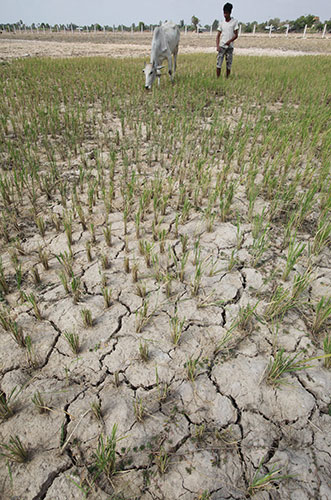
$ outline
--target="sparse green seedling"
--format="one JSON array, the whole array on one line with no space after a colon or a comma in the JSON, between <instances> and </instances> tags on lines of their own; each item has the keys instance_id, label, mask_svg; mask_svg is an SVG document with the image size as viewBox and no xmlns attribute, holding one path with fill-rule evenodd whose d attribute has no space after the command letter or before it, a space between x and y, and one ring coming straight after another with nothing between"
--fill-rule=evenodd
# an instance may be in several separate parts
<instances>
[{"instance_id":1,"label":"sparse green seedling","mask_svg":"<svg viewBox=\"0 0 331 500\"><path fill-rule=\"evenodd\" d=\"M186 233L185 235L181 235L180 238L181 243L182 247L182 254L186 254L187 250L188 239L188 235Z\"/></svg>"},{"instance_id":2,"label":"sparse green seedling","mask_svg":"<svg viewBox=\"0 0 331 500\"><path fill-rule=\"evenodd\" d=\"M9 440L9 444L1 443L0 447L3 451L0 452L1 457L2 456L11 462L22 463L27 462L29 458L28 448L24 445L23 445L19 437L17 435L13 436L10 436Z\"/></svg>"},{"instance_id":3,"label":"sparse green seedling","mask_svg":"<svg viewBox=\"0 0 331 500\"><path fill-rule=\"evenodd\" d=\"M95 401L91 403L91 409L94 416L95 416L96 420L100 421L102 420L102 416L101 405L99 401Z\"/></svg>"},{"instance_id":4,"label":"sparse green seedling","mask_svg":"<svg viewBox=\"0 0 331 500\"><path fill-rule=\"evenodd\" d=\"M171 286L173 278L171 274L170 273L166 273L163 278L165 286L165 291L167 298L170 298L171 296L172 290Z\"/></svg>"},{"instance_id":5,"label":"sparse green seedling","mask_svg":"<svg viewBox=\"0 0 331 500\"><path fill-rule=\"evenodd\" d=\"M4 272L4 270L1 257L0 258L0 293L7 294L9 291L9 286L8 286Z\"/></svg>"},{"instance_id":6,"label":"sparse green seedling","mask_svg":"<svg viewBox=\"0 0 331 500\"><path fill-rule=\"evenodd\" d=\"M38 253L40 262L45 270L49 270L49 253L45 250L44 250L40 247L39 246Z\"/></svg>"},{"instance_id":7,"label":"sparse green seedling","mask_svg":"<svg viewBox=\"0 0 331 500\"><path fill-rule=\"evenodd\" d=\"M67 274L63 271L61 271L58 275L63 286L65 293L69 294L69 287Z\"/></svg>"},{"instance_id":8,"label":"sparse green seedling","mask_svg":"<svg viewBox=\"0 0 331 500\"><path fill-rule=\"evenodd\" d=\"M216 354L223 351L225 349L229 349L229 346L230 342L233 338L233 332L236 327L237 322L233 322L233 327L231 328L223 335L221 339L216 346L215 350L215 354Z\"/></svg>"},{"instance_id":9,"label":"sparse green seedling","mask_svg":"<svg viewBox=\"0 0 331 500\"><path fill-rule=\"evenodd\" d=\"M65 331L64 330L63 335L66 340L68 344L68 345L73 353L73 354L77 355L79 353L80 349L80 342L78 333Z\"/></svg>"},{"instance_id":10,"label":"sparse green seedling","mask_svg":"<svg viewBox=\"0 0 331 500\"><path fill-rule=\"evenodd\" d=\"M231 253L231 254L228 266L228 270L230 271L236 267L238 265L238 261L236 255L236 250L233 250Z\"/></svg>"},{"instance_id":11,"label":"sparse green seedling","mask_svg":"<svg viewBox=\"0 0 331 500\"><path fill-rule=\"evenodd\" d=\"M17 393L15 394L17 388L15 386L14 388L9 395L10 396L6 396L6 394L0 390L0 418L1 420L5 420L11 417L14 413L14 409L12 404L12 400L14 400L17 395Z\"/></svg>"},{"instance_id":12,"label":"sparse green seedling","mask_svg":"<svg viewBox=\"0 0 331 500\"><path fill-rule=\"evenodd\" d=\"M92 262L93 259L92 254L92 248L91 241L87 241L85 245L86 253L87 258L88 262Z\"/></svg>"},{"instance_id":13,"label":"sparse green seedling","mask_svg":"<svg viewBox=\"0 0 331 500\"><path fill-rule=\"evenodd\" d=\"M220 431L216 429L215 432L215 437L220 443L223 449L224 448L229 448L231 449L238 444L239 440L234 437L232 428L230 425L230 427Z\"/></svg>"},{"instance_id":14,"label":"sparse green seedling","mask_svg":"<svg viewBox=\"0 0 331 500\"><path fill-rule=\"evenodd\" d=\"M191 356L186 362L184 366L186 369L187 374L187 378L193 383L197 375L197 372L199 364L199 358L194 359L193 360Z\"/></svg>"},{"instance_id":15,"label":"sparse green seedling","mask_svg":"<svg viewBox=\"0 0 331 500\"><path fill-rule=\"evenodd\" d=\"M261 470L263 466L263 458L258 467L258 468L249 484L247 491L247 495L251 496L255 495L259 491L273 488L275 483L292 477L293 476L287 475L281 475L282 468L277 468L276 464L271 466L269 471L262 473Z\"/></svg>"},{"instance_id":16,"label":"sparse green seedling","mask_svg":"<svg viewBox=\"0 0 331 500\"><path fill-rule=\"evenodd\" d=\"M309 287L312 280L312 274L313 274L310 268L308 268L302 275L297 273L294 277L292 288L292 298L293 300L297 300L307 289Z\"/></svg>"},{"instance_id":17,"label":"sparse green seedling","mask_svg":"<svg viewBox=\"0 0 331 500\"><path fill-rule=\"evenodd\" d=\"M110 263L107 255L103 254L102 253L100 260L101 258L101 267L104 271L105 270L109 269L110 265Z\"/></svg>"},{"instance_id":18,"label":"sparse green seedling","mask_svg":"<svg viewBox=\"0 0 331 500\"><path fill-rule=\"evenodd\" d=\"M139 343L139 354L142 361L147 362L149 358L149 348L147 342L145 341L144 340L143 344L141 340Z\"/></svg>"},{"instance_id":19,"label":"sparse green seedling","mask_svg":"<svg viewBox=\"0 0 331 500\"><path fill-rule=\"evenodd\" d=\"M81 315L83 322L84 327L89 328L93 326L93 320L91 311L88 309L85 308L81 310Z\"/></svg>"},{"instance_id":20,"label":"sparse green seedling","mask_svg":"<svg viewBox=\"0 0 331 500\"><path fill-rule=\"evenodd\" d=\"M41 236L44 237L46 232L46 225L43 217L42 216L38 216L35 221L38 229Z\"/></svg>"},{"instance_id":21,"label":"sparse green seedling","mask_svg":"<svg viewBox=\"0 0 331 500\"><path fill-rule=\"evenodd\" d=\"M87 224L86 219L82 206L79 204L76 205L76 210L79 218L82 225L82 229L85 231L87 228Z\"/></svg>"},{"instance_id":22,"label":"sparse green seedling","mask_svg":"<svg viewBox=\"0 0 331 500\"><path fill-rule=\"evenodd\" d=\"M136 313L136 333L140 333L144 327L148 322L150 318L150 316L148 313L148 301L144 299L142 306Z\"/></svg>"},{"instance_id":23,"label":"sparse green seedling","mask_svg":"<svg viewBox=\"0 0 331 500\"><path fill-rule=\"evenodd\" d=\"M160 403L164 402L168 398L169 392L169 384L165 382L160 382L158 373L157 364L155 367L156 378L156 382L158 395L158 400Z\"/></svg>"},{"instance_id":24,"label":"sparse green seedling","mask_svg":"<svg viewBox=\"0 0 331 500\"><path fill-rule=\"evenodd\" d=\"M115 387L119 387L120 386L120 382L119 373L120 372L116 371L114 373L114 383Z\"/></svg>"},{"instance_id":25,"label":"sparse green seedling","mask_svg":"<svg viewBox=\"0 0 331 500\"><path fill-rule=\"evenodd\" d=\"M73 243L72 228L72 214L66 214L64 218L63 219L63 223L65 231L66 236L67 238L68 246L71 247Z\"/></svg>"},{"instance_id":26,"label":"sparse green seedling","mask_svg":"<svg viewBox=\"0 0 331 500\"><path fill-rule=\"evenodd\" d=\"M287 280L288 277L290 272L293 268L302 254L306 246L306 245L302 243L297 243L296 245L296 241L295 239L296 235L294 235L290 240L289 244L288 253L287 259L284 271L282 277L283 280Z\"/></svg>"},{"instance_id":27,"label":"sparse green seedling","mask_svg":"<svg viewBox=\"0 0 331 500\"><path fill-rule=\"evenodd\" d=\"M32 293L28 294L30 295L25 296L25 299L29 301L33 308L34 313L37 320L41 321L42 317L41 312L37 303L37 300L34 294Z\"/></svg>"},{"instance_id":28,"label":"sparse green seedling","mask_svg":"<svg viewBox=\"0 0 331 500\"><path fill-rule=\"evenodd\" d=\"M158 470L161 475L165 474L169 467L170 463L170 457L166 450L162 447L161 448L159 452L155 454L155 462L157 466Z\"/></svg>"},{"instance_id":29,"label":"sparse green seedling","mask_svg":"<svg viewBox=\"0 0 331 500\"><path fill-rule=\"evenodd\" d=\"M37 267L33 267L31 270L31 274L33 281L35 285L39 285L41 282L41 280L39 272Z\"/></svg>"},{"instance_id":30,"label":"sparse green seedling","mask_svg":"<svg viewBox=\"0 0 331 500\"><path fill-rule=\"evenodd\" d=\"M49 412L50 410L49 406L46 403L42 395L39 391L36 391L33 396L31 400L37 410L40 414L45 414Z\"/></svg>"},{"instance_id":31,"label":"sparse green seedling","mask_svg":"<svg viewBox=\"0 0 331 500\"><path fill-rule=\"evenodd\" d=\"M112 243L112 242L111 224L110 222L106 228L104 228L103 232L105 240L106 243L108 247L111 247Z\"/></svg>"},{"instance_id":32,"label":"sparse green seedling","mask_svg":"<svg viewBox=\"0 0 331 500\"><path fill-rule=\"evenodd\" d=\"M20 264L20 262L17 254L16 249L12 248L9 252L10 260L15 270L15 271L19 268Z\"/></svg>"},{"instance_id":33,"label":"sparse green seedling","mask_svg":"<svg viewBox=\"0 0 331 500\"><path fill-rule=\"evenodd\" d=\"M138 265L135 261L131 267L131 269L132 279L134 283L137 283L138 279Z\"/></svg>"},{"instance_id":34,"label":"sparse green seedling","mask_svg":"<svg viewBox=\"0 0 331 500\"><path fill-rule=\"evenodd\" d=\"M199 495L197 498L197 500L210 500L211 497L209 492L206 490L204 491L200 494Z\"/></svg>"},{"instance_id":35,"label":"sparse green seedling","mask_svg":"<svg viewBox=\"0 0 331 500\"><path fill-rule=\"evenodd\" d=\"M125 256L124 259L124 270L128 275L130 272L130 264L129 257Z\"/></svg>"},{"instance_id":36,"label":"sparse green seedling","mask_svg":"<svg viewBox=\"0 0 331 500\"><path fill-rule=\"evenodd\" d=\"M324 325L331 316L331 297L327 299L326 297L322 297L319 301L316 306L315 316L313 320L312 329L313 334L317 334L323 327Z\"/></svg>"},{"instance_id":37,"label":"sparse green seedling","mask_svg":"<svg viewBox=\"0 0 331 500\"><path fill-rule=\"evenodd\" d=\"M255 312L257 307L259 303L259 301L253 306L249 304L248 304L244 307L240 307L239 310L238 318L234 320L231 324L229 331L233 331L234 329L247 330L251 330L253 322L253 318L256 316Z\"/></svg>"},{"instance_id":38,"label":"sparse green seedling","mask_svg":"<svg viewBox=\"0 0 331 500\"><path fill-rule=\"evenodd\" d=\"M143 283L137 283L136 288L136 294L140 297L144 299L147 295L146 285Z\"/></svg>"},{"instance_id":39,"label":"sparse green seedling","mask_svg":"<svg viewBox=\"0 0 331 500\"><path fill-rule=\"evenodd\" d=\"M291 290L284 288L280 285L278 285L271 298L271 299L266 308L264 314L265 319L268 321L272 320L278 316L282 318L289 310L296 306L297 302L293 297L291 293Z\"/></svg>"},{"instance_id":40,"label":"sparse green seedling","mask_svg":"<svg viewBox=\"0 0 331 500\"><path fill-rule=\"evenodd\" d=\"M265 372L265 378L266 382L279 388L282 384L287 383L287 379L283 377L286 374L309 369L314 366L310 364L312 361L320 359L330 359L331 354L326 354L321 356L311 357L304 360L302 351L293 355L289 354L284 354L284 349L280 349L273 358L271 358Z\"/></svg>"},{"instance_id":41,"label":"sparse green seedling","mask_svg":"<svg viewBox=\"0 0 331 500\"><path fill-rule=\"evenodd\" d=\"M0 309L0 323L2 327L5 331L10 332L12 323L13 322L10 316L9 312L6 308L2 307Z\"/></svg>"},{"instance_id":42,"label":"sparse green seedling","mask_svg":"<svg viewBox=\"0 0 331 500\"><path fill-rule=\"evenodd\" d=\"M25 348L26 346L26 340L28 338L24 335L22 327L18 325L16 321L14 321L10 320L10 333L12 337L15 341L20 347Z\"/></svg>"},{"instance_id":43,"label":"sparse green seedling","mask_svg":"<svg viewBox=\"0 0 331 500\"><path fill-rule=\"evenodd\" d=\"M95 478L98 478L101 474L105 475L108 480L116 473L116 449L118 441L124 439L124 437L118 438L117 433L118 426L115 423L112 428L111 435L106 437L106 440L102 434L101 434L99 438L97 449L94 453L94 458L96 473Z\"/></svg>"},{"instance_id":44,"label":"sparse green seedling","mask_svg":"<svg viewBox=\"0 0 331 500\"><path fill-rule=\"evenodd\" d=\"M176 346L178 345L183 332L184 322L185 324L185 318L181 321L176 314L175 316L171 317L169 321L170 325L171 333L171 338L174 345Z\"/></svg>"},{"instance_id":45,"label":"sparse green seedling","mask_svg":"<svg viewBox=\"0 0 331 500\"><path fill-rule=\"evenodd\" d=\"M324 366L329 369L331 368L331 337L330 335L326 335L323 342L323 347L325 355L329 356L324 358Z\"/></svg>"},{"instance_id":46,"label":"sparse green seedling","mask_svg":"<svg viewBox=\"0 0 331 500\"><path fill-rule=\"evenodd\" d=\"M206 431L206 427L205 424L201 424L199 425L195 425L194 428L194 440L198 442L201 442L204 436Z\"/></svg>"},{"instance_id":47,"label":"sparse green seedling","mask_svg":"<svg viewBox=\"0 0 331 500\"><path fill-rule=\"evenodd\" d=\"M146 415L146 409L143 403L142 398L138 398L133 401L133 405L134 413L135 417L138 422L142 422L144 419Z\"/></svg>"},{"instance_id":48,"label":"sparse green seedling","mask_svg":"<svg viewBox=\"0 0 331 500\"><path fill-rule=\"evenodd\" d=\"M92 244L95 244L96 242L95 227L93 223L91 223L90 226L91 240Z\"/></svg>"},{"instance_id":49,"label":"sparse green seedling","mask_svg":"<svg viewBox=\"0 0 331 500\"><path fill-rule=\"evenodd\" d=\"M27 358L29 366L33 369L39 368L38 367L39 363L36 355L32 345L32 340L30 335L27 335L25 338L26 348Z\"/></svg>"},{"instance_id":50,"label":"sparse green seedling","mask_svg":"<svg viewBox=\"0 0 331 500\"><path fill-rule=\"evenodd\" d=\"M73 262L73 258L71 254L66 251L63 252L58 255L55 255L58 261L61 265L67 276L69 279L73 274L73 267L72 269Z\"/></svg>"},{"instance_id":51,"label":"sparse green seedling","mask_svg":"<svg viewBox=\"0 0 331 500\"><path fill-rule=\"evenodd\" d=\"M61 220L57 214L52 214L52 220L57 232L60 232L61 228Z\"/></svg>"},{"instance_id":52,"label":"sparse green seedling","mask_svg":"<svg viewBox=\"0 0 331 500\"><path fill-rule=\"evenodd\" d=\"M331 240L331 228L330 217L327 209L321 216L319 220L317 230L314 239L313 243L312 250L315 255L319 254L323 249L325 247L330 244Z\"/></svg>"},{"instance_id":53,"label":"sparse green seedling","mask_svg":"<svg viewBox=\"0 0 331 500\"><path fill-rule=\"evenodd\" d=\"M72 295L74 304L77 304L79 301L81 294L80 278L73 275L70 284L71 293Z\"/></svg>"},{"instance_id":54,"label":"sparse green seedling","mask_svg":"<svg viewBox=\"0 0 331 500\"><path fill-rule=\"evenodd\" d=\"M197 296L199 292L202 275L202 267L200 263L198 262L197 262L194 276L194 280L191 285L191 290L192 296Z\"/></svg>"},{"instance_id":55,"label":"sparse green seedling","mask_svg":"<svg viewBox=\"0 0 331 500\"><path fill-rule=\"evenodd\" d=\"M261 260L263 256L269 247L270 241L270 234L269 236L270 229L268 225L267 225L262 233L255 240L254 238L251 253L252 257L251 262L252 267L256 267L257 265L261 263Z\"/></svg>"},{"instance_id":56,"label":"sparse green seedling","mask_svg":"<svg viewBox=\"0 0 331 500\"><path fill-rule=\"evenodd\" d=\"M184 282L185 271L185 267L188 259L189 254L188 250L187 252L183 254L179 261L179 267L178 276L181 282Z\"/></svg>"},{"instance_id":57,"label":"sparse green seedling","mask_svg":"<svg viewBox=\"0 0 331 500\"><path fill-rule=\"evenodd\" d=\"M112 303L112 292L111 288L105 286L103 287L102 288L102 293L104 301L104 305L106 309L110 307Z\"/></svg>"}]
</instances>

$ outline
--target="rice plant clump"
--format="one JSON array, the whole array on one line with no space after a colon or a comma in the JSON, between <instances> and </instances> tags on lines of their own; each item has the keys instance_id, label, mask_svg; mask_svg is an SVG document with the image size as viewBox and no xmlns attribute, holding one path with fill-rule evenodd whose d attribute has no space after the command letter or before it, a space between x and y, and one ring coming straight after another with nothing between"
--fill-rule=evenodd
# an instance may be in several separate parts
<instances>
[{"instance_id":1,"label":"rice plant clump","mask_svg":"<svg viewBox=\"0 0 331 500\"><path fill-rule=\"evenodd\" d=\"M2 456L11 462L22 463L27 462L29 458L29 453L28 449L21 441L19 437L17 435L9 437L9 443L0 443L0 449L2 449L0 455Z\"/></svg>"}]
</instances>

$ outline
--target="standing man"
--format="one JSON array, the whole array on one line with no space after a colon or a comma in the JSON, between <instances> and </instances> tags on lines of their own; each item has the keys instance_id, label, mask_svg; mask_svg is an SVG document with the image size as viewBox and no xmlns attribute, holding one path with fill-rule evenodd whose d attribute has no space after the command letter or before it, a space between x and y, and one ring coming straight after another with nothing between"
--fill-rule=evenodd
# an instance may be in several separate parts
<instances>
[{"instance_id":1,"label":"standing man","mask_svg":"<svg viewBox=\"0 0 331 500\"><path fill-rule=\"evenodd\" d=\"M223 8L224 20L220 22L217 30L216 45L218 54L217 59L217 78L219 78L224 57L225 55L226 61L226 77L228 78L230 74L233 56L233 43L238 37L238 21L231 17L231 12L233 7L231 3L226 3Z\"/></svg>"}]
</instances>

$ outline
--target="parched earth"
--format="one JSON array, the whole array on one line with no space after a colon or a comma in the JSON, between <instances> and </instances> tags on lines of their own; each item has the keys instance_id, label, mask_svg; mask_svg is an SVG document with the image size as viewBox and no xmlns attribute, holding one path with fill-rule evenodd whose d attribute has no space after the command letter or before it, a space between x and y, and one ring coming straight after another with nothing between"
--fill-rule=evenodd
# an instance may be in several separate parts
<instances>
[{"instance_id":1,"label":"parched earth","mask_svg":"<svg viewBox=\"0 0 331 500\"><path fill-rule=\"evenodd\" d=\"M88 214L89 228L84 228L77 215L72 221L73 274L80 278L80 294L76 299L66 292L58 277L64 267L59 256L67 246L67 235L55 222L65 217L60 194L50 201L44 193L36 203L47 208L45 235L39 235L24 211L24 237L19 256L28 292L34 288L31 270L37 267L41 282L37 288L41 319L28 301L21 303L19 291L14 287L13 261L9 251L2 252L2 261L11 290L6 296L19 326L33 337L33 349L28 353L14 343L11 335L0 326L2 345L0 353L1 391L8 398L11 393L13 414L0 423L1 443L18 434L29 450L29 462L7 466L1 460L0 489L3 500L76 500L86 497L97 500L118 499L165 500L242 499L254 494L257 499L325 500L331 497L331 460L330 373L320 360L312 362L314 367L288 375L286 384L276 387L266 383L265 374L275 344L289 353L305 352L306 358L323 352L314 345L303 311L292 309L278 327L262 320L273 285L267 274L251 265L252 224L242 224L239 244L237 227L233 223L216 221L209 232L199 210L178 224L174 210L165 210L158 230L166 229L165 251L157 237L152 246L162 270L178 269L178 279L164 281L154 274L153 265L141 254L134 220L124 223L121 203L115 199L108 219L101 195L95 196L91 207L87 190L82 188L78 198ZM108 480L93 469L99 436L111 436L115 425L117 429L117 473ZM317 262L307 301L313 303L331 294L331 250L326 246ZM96 55L110 47L81 43L78 48L70 43L48 41L45 49L50 56ZM11 56L23 56L24 46L28 55L44 55L41 41L0 41L2 58L12 46ZM266 469L287 477L264 489L249 490L256 474ZM98 163L109 160L108 150L100 151L98 160L92 143L85 146L86 157L93 179L98 179ZM67 180L78 181L80 174L80 158L70 158L70 169L57 158ZM280 250L280 238L275 234L267 259L278 262L281 270L286 257ZM143 225L143 237L152 242L154 218L152 207L147 207ZM198 240L204 270L198 293L193 292ZM255 313L246 324L231 329L243 308L258 303ZM64 335L66 331L79 333L80 345L78 354L74 356ZM243 190L235 194L234 209L245 214L249 207ZM119 45L116 55L138 55L141 45ZM144 151L144 182L153 182L153 167L149 164ZM45 269L40 262L40 247L49 253L49 269ZM189 252L184 272L180 275L180 259L187 243ZM38 392L42 395L45 407L41 413L32 400ZM81 314L85 308L91 312L92 326L85 325ZM115 170L115 181L119 187L123 165L119 160ZM105 304L103 290L106 285L112 289L111 303ZM182 330L176 346L172 337L175 323ZM236 263L229 270L229 260L237 248ZM111 223L111 242L106 240L105 229ZM90 256L87 251L91 237L91 223L94 229ZM65 209L76 211L70 198ZM306 266L304 261L295 268L300 271ZM233 337L224 342L229 329Z\"/></svg>"}]
</instances>

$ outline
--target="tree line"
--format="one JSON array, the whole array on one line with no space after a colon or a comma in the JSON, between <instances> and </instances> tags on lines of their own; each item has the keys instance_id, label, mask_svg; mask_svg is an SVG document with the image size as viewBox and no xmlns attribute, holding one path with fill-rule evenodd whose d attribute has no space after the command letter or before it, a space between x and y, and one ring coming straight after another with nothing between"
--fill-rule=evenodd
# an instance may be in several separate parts
<instances>
[{"instance_id":1,"label":"tree line","mask_svg":"<svg viewBox=\"0 0 331 500\"><path fill-rule=\"evenodd\" d=\"M131 26L123 25L101 25L97 23L82 26L74 23L52 25L48 23L32 23L28 26L21 20L15 23L0 23L0 29L12 32L29 29L36 30L59 31L57 30L82 31L136 31L138 32L153 29L159 25L161 21L157 24L148 24L142 21L136 24L134 22ZM250 33L254 31L254 25L256 32L263 32L271 27L272 29L280 32L284 32L288 29L294 32L302 32L306 25L310 32L319 32L323 30L326 23L327 31L331 31L331 19L323 22L316 16L310 14L305 16L301 16L295 20L287 20L281 21L280 18L274 18L262 23L255 21L244 23L241 22L242 33ZM181 19L178 24L180 28L185 28L189 31L208 31L211 29L216 32L220 20L215 19L212 24L206 24L202 26L198 17L193 15L191 19L191 23L186 25Z\"/></svg>"}]
</instances>

